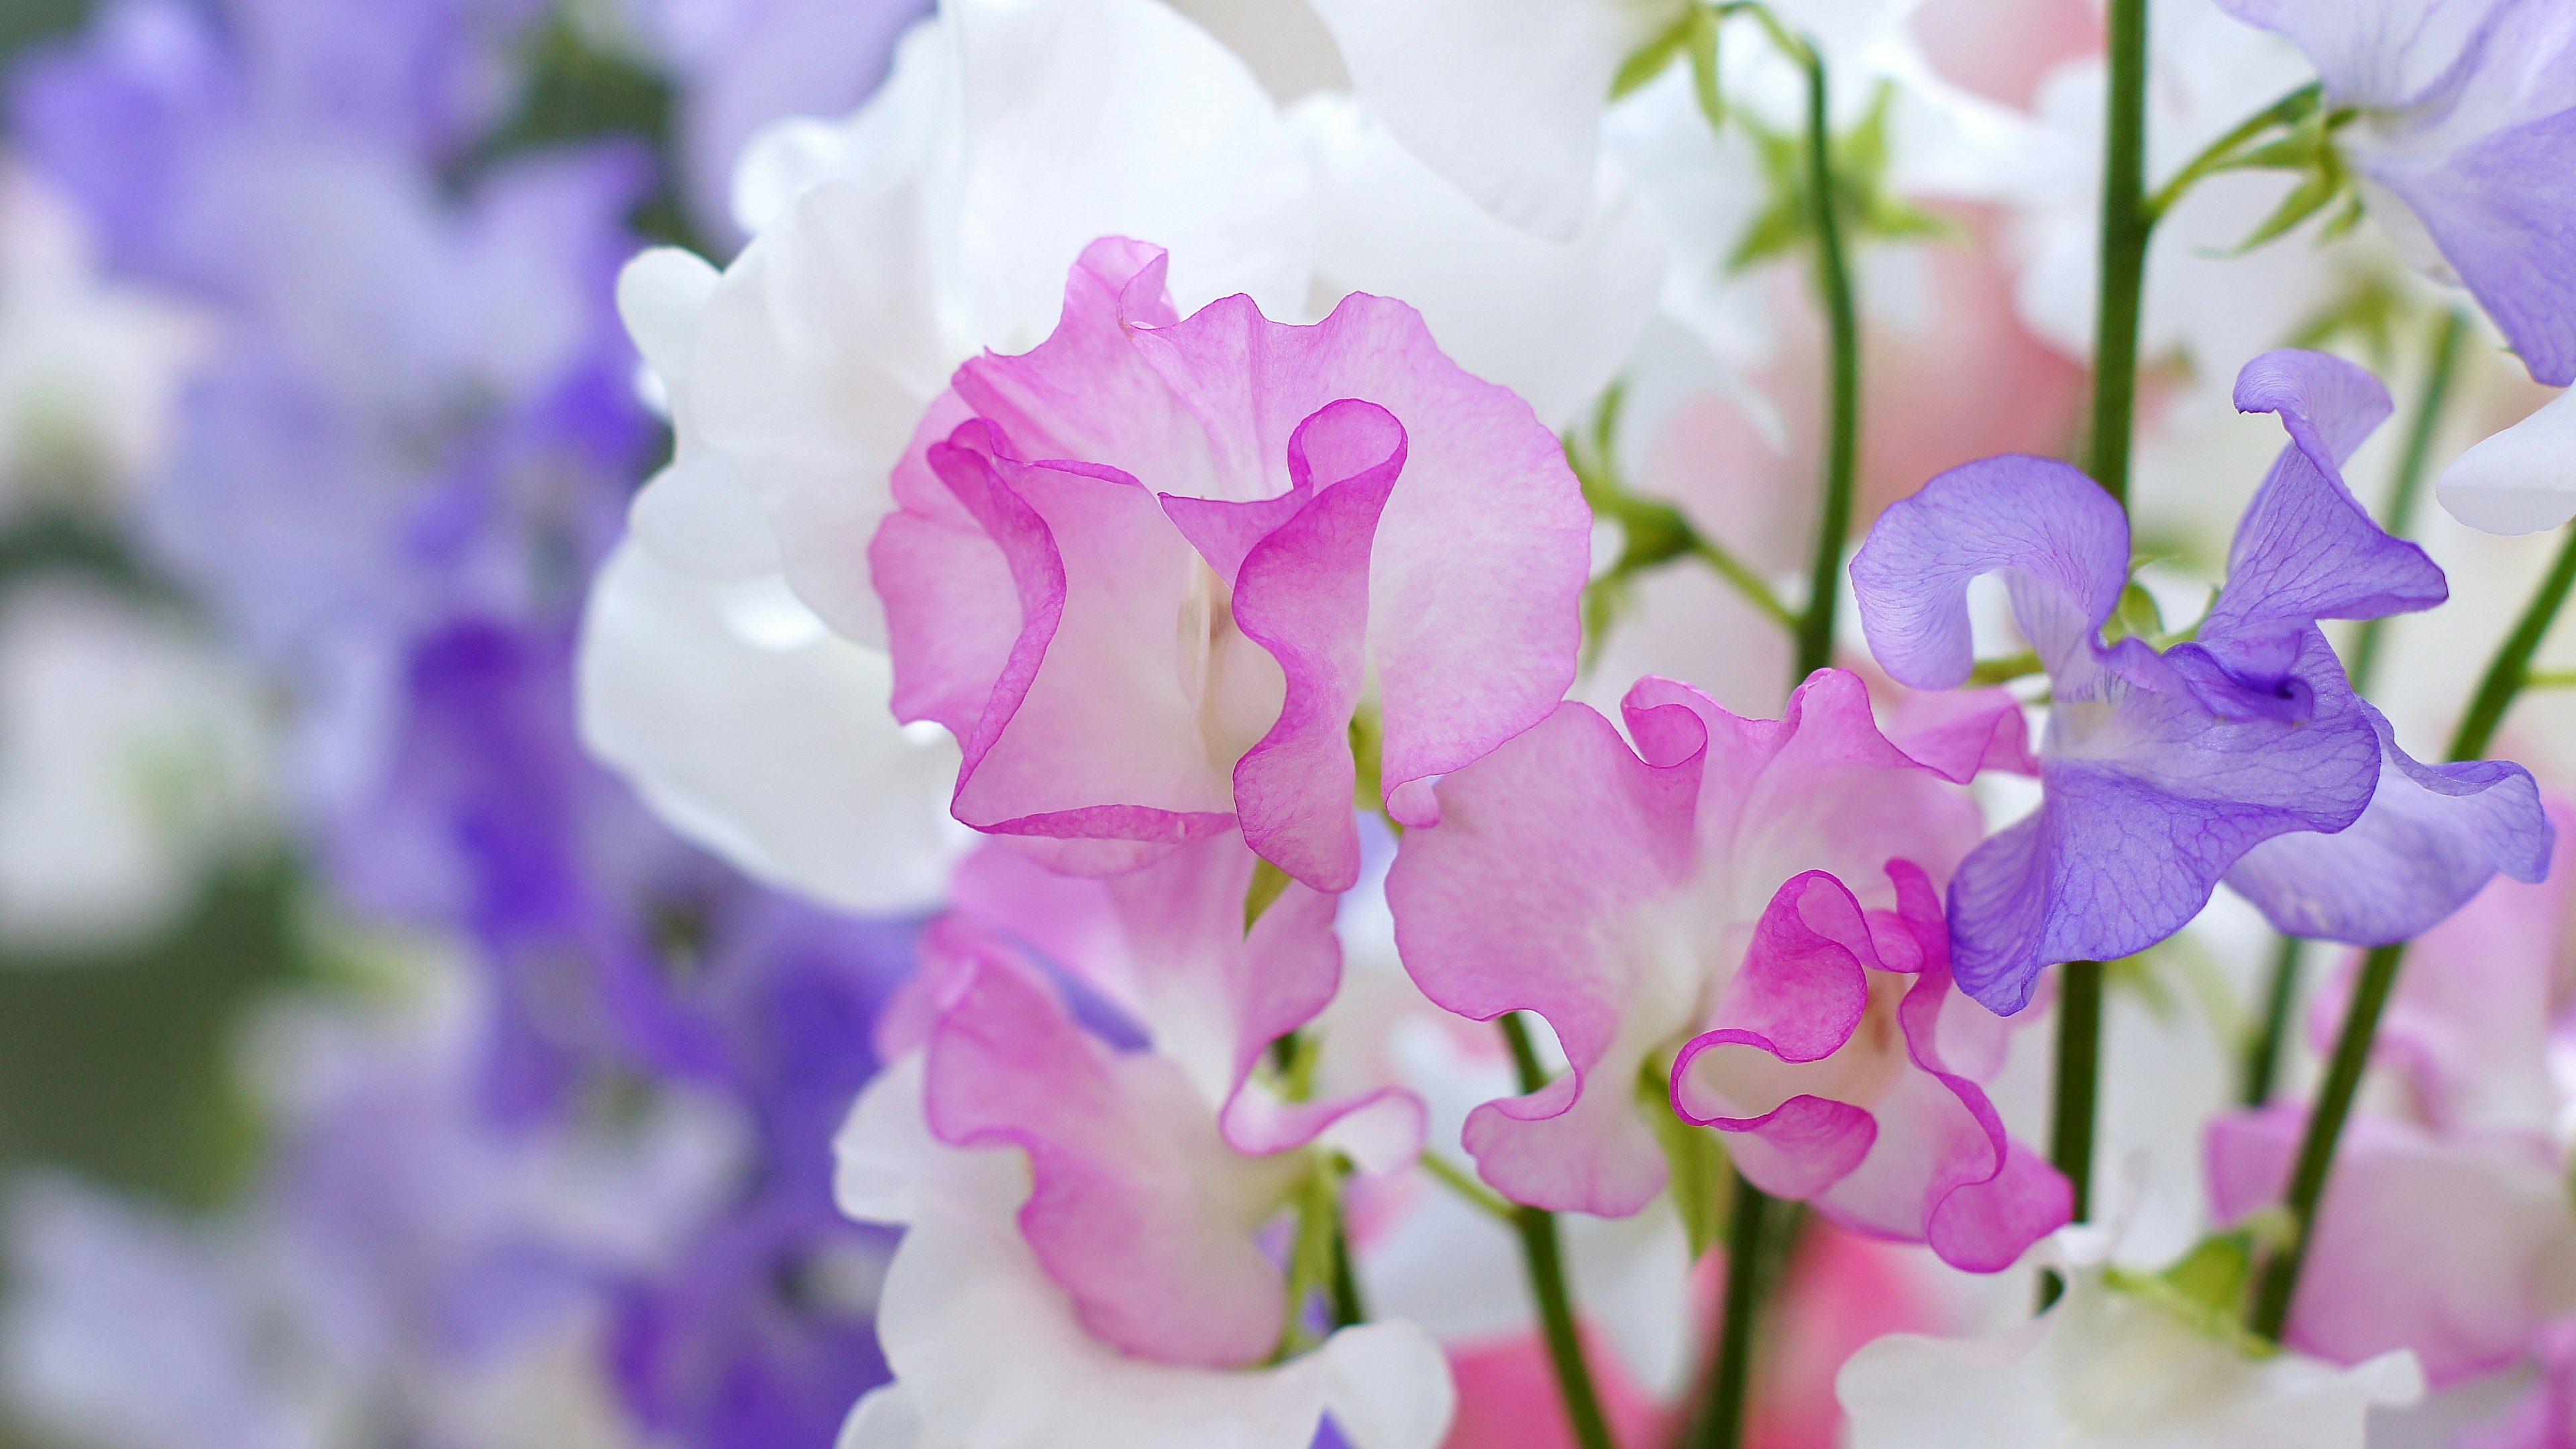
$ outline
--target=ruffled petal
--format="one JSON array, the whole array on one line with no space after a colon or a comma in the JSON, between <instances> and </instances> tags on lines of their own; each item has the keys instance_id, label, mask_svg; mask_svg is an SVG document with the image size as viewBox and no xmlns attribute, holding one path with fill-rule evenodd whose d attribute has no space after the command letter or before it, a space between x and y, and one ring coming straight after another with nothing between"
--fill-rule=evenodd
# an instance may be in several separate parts
<instances>
[{"instance_id":1,"label":"ruffled petal","mask_svg":"<svg viewBox=\"0 0 2576 1449\"><path fill-rule=\"evenodd\" d=\"M2374 377L2353 363L2317 352L2282 350L2259 356L2240 372L2234 401L2241 412L2277 412L2291 437L2240 523L2232 544L2226 585L2196 632L2198 641L2237 672L2252 675L2285 674L2302 632L2321 619L2367 619L2433 607L2447 598L2447 580L2419 546L2388 535L2349 492L2340 475L2341 465L2391 411L2387 394Z\"/></svg>"},{"instance_id":2,"label":"ruffled petal","mask_svg":"<svg viewBox=\"0 0 2576 1449\"><path fill-rule=\"evenodd\" d=\"M2255 845L2226 873L2225 882L2259 907L2287 935L2373 945L2413 939L2462 907L2499 872L2529 884L2546 876L2555 834L2529 772L2511 762L2485 761L2435 765L2420 764L2399 747L2384 717L2364 704L2384 749L2378 782L2368 807L2355 823L2335 834L2291 833Z\"/></svg>"},{"instance_id":3,"label":"ruffled petal","mask_svg":"<svg viewBox=\"0 0 2576 1449\"><path fill-rule=\"evenodd\" d=\"M1517 1201L1612 1216L1636 1212L1664 1185L1662 1152L1633 1105L1637 1073L1648 1049L1688 1028L1699 988L1696 962L1659 978L1655 935L1691 867L1693 809L1701 767L1695 754L1661 767L1639 760L1607 720L1584 705L1565 704L1544 722L1438 786L1445 824L1407 837L1386 885L1405 965L1427 996L1447 1010L1482 1021L1515 1009L1535 1011L1553 1027L1573 1069L1538 1094L1481 1105L1469 1119L1467 1144L1488 1181ZM1685 950L1690 921L1675 918L1673 944Z\"/></svg>"},{"instance_id":4,"label":"ruffled petal","mask_svg":"<svg viewBox=\"0 0 2576 1449\"><path fill-rule=\"evenodd\" d=\"M2576 86L2562 86L2560 98L2570 109L2486 136L2428 165L2392 158L2372 167L2372 174L2414 212L2455 271L2520 355L2534 380L2554 387L2576 382L2576 248L2567 237L2563 219L2576 207Z\"/></svg>"},{"instance_id":5,"label":"ruffled petal","mask_svg":"<svg viewBox=\"0 0 2576 1449\"><path fill-rule=\"evenodd\" d=\"M2116 606L2128 577L2130 531L2121 507L2081 472L2060 461L2015 455L1978 460L1945 473L1883 512L1850 567L1861 619L1873 656L1897 681L1919 689L1947 689L1968 681L1974 661L1966 596L1968 583L1984 573L2004 571L2021 632L2056 676L2088 650Z\"/></svg>"}]
</instances>

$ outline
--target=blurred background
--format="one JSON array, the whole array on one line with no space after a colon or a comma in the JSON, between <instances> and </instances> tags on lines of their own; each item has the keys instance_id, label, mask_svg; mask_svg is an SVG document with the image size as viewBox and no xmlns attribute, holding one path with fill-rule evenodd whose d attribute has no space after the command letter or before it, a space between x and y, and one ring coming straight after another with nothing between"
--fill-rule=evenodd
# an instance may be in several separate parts
<instances>
[{"instance_id":1,"label":"blurred background","mask_svg":"<svg viewBox=\"0 0 2576 1449\"><path fill-rule=\"evenodd\" d=\"M867 1321L887 1244L831 1211L828 1139L871 1059L865 1022L911 950L908 921L833 918L764 892L669 835L581 751L572 704L573 645L586 579L669 444L611 304L618 265L651 240L729 256L726 169L750 132L782 114L842 114L868 95L921 0L0 0L0 1173L0 1444L15 1449L826 1443L852 1400L884 1375Z\"/></svg>"}]
</instances>

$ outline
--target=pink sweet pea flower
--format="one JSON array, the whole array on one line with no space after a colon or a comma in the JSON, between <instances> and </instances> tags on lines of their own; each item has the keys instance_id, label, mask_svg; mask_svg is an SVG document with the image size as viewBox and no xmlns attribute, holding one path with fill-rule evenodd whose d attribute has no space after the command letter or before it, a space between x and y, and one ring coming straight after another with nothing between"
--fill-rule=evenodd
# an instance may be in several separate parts
<instances>
[{"instance_id":1,"label":"pink sweet pea flower","mask_svg":"<svg viewBox=\"0 0 2576 1449\"><path fill-rule=\"evenodd\" d=\"M1406 965L1433 1001L1470 1018L1533 1010L1553 1025L1573 1070L1535 1095L1488 1102L1468 1118L1464 1142L1486 1180L1517 1201L1619 1217L1642 1209L1665 1184L1666 1163L1637 1100L1639 1079L1670 1073L1674 1111L1730 1132L1736 1162L1766 1192L1810 1200L1833 1221L1872 1235L1927 1242L1957 1266L1997 1271L2069 1216L2066 1183L2006 1134L1977 1083L2001 1067L2006 1029L1955 992L1935 885L1980 838L1980 812L1959 785L1987 763L2027 765L2016 707L1997 694L1984 721L1953 718L1902 748L1879 732L1860 679L1833 669L1811 676L1777 722L1740 719L1689 686L1649 677L1622 705L1634 749L1602 715L1577 703L1437 786L1445 824L1407 839L1388 885Z\"/></svg>"},{"instance_id":2,"label":"pink sweet pea flower","mask_svg":"<svg viewBox=\"0 0 2576 1449\"><path fill-rule=\"evenodd\" d=\"M1241 295L1179 319L1165 290L1165 253L1135 241L1103 239L1073 267L1057 332L1031 353L969 361L927 415L893 477L899 509L878 532L869 555L888 619L898 715L946 724L965 751L952 811L975 829L1018 838L1054 868L1101 875L1137 868L1181 844L1240 828L1252 848L1310 886L1339 891L1358 876L1352 718L1373 706L1381 726L1386 804L1409 825L1436 821L1428 778L1460 768L1546 716L1573 680L1591 520L1556 439L1514 394L1471 377L1440 353L1412 308L1358 293L1313 327L1272 323Z\"/></svg>"},{"instance_id":3,"label":"pink sweet pea flower","mask_svg":"<svg viewBox=\"0 0 2576 1449\"><path fill-rule=\"evenodd\" d=\"M2547 1323L2576 1309L2576 1215L2568 1203L2565 1123L2576 1093L2567 1077L2567 1044L2576 1029L2576 981L2567 977L2566 945L2576 864L2562 850L2538 884L2499 878L2413 945L2381 1023L2372 1065L2403 1088L2347 1126L2288 1323L2289 1344L2346 1364L2398 1347L2412 1348L2435 1387L2522 1364ZM2206 1152L2212 1212L2225 1223L2278 1202L2305 1130L2305 1107L2283 1105L2219 1118L2207 1129ZM2320 1051L2329 1049L2348 1002L2356 960L2318 998L2310 1026ZM2558 832L2576 828L2576 812L2555 799L2545 809Z\"/></svg>"},{"instance_id":4,"label":"pink sweet pea flower","mask_svg":"<svg viewBox=\"0 0 2576 1449\"><path fill-rule=\"evenodd\" d=\"M1364 1449L1432 1449L1448 1425L1453 1391L1438 1349L1419 1328L1393 1321L1340 1330L1313 1351L1272 1362L1295 1315L1274 1237L1300 1187L1342 1155L1371 1175L1408 1164L1421 1148L1421 1106L1410 1095L1385 1089L1321 1103L1283 1103L1246 1081L1268 1041L1307 1022L1331 996L1340 971L1329 898L1292 884L1247 937L1241 911L1254 857L1230 832L1178 848L1150 867L1113 881L1062 880L992 851L961 873L959 910L932 928L921 983L880 1024L881 1045L904 1054L860 1099L837 1145L839 1199L853 1218L910 1225L889 1271L877 1323L896 1382L860 1403L842 1442L867 1448L1032 1449L1070 1445L1184 1449L1215 1437L1253 1449L1305 1449L1325 1411ZM1151 1044L1123 1052L1070 1008L1050 966L1143 1025Z\"/></svg>"}]
</instances>

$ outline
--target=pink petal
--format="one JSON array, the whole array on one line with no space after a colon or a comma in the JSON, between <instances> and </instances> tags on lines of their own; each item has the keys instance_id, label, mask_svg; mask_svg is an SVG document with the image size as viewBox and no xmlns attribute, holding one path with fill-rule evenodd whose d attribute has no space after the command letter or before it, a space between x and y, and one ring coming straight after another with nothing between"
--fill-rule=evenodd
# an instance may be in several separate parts
<instances>
[{"instance_id":1,"label":"pink petal","mask_svg":"<svg viewBox=\"0 0 2576 1449\"><path fill-rule=\"evenodd\" d=\"M1678 893L1691 869L1690 814L1700 771L1696 756L1662 768L1639 760L1604 717L1580 704L1565 704L1544 722L1438 786L1444 825L1408 836L1390 872L1387 891L1405 964L1428 997L1448 1010L1482 1021L1516 1008L1536 1011L1552 1025L1574 1070L1537 1095L1481 1105L1469 1118L1466 1143L1488 1181L1515 1199L1551 1208L1623 1215L1640 1209L1664 1184L1663 1155L1634 1108L1633 1084L1647 1049L1688 1028L1694 1000L1651 1000L1646 952L1624 948L1623 936L1653 927L1646 917Z\"/></svg>"},{"instance_id":2,"label":"pink petal","mask_svg":"<svg viewBox=\"0 0 2576 1449\"><path fill-rule=\"evenodd\" d=\"M1357 881L1361 854L1349 807L1357 780L1348 727L1361 695L1372 541L1407 458L1406 433L1393 416L1373 403L1344 400L1321 409L1302 423L1287 445L1294 496L1313 499L1247 550L1236 578L1235 618L1245 635L1270 651L1286 675L1285 699L1275 725L1236 765L1233 778L1237 812L1252 847L1292 875L1325 890L1346 890ZM1203 509L1263 509L1271 505L1200 504Z\"/></svg>"},{"instance_id":3,"label":"pink petal","mask_svg":"<svg viewBox=\"0 0 2576 1449\"><path fill-rule=\"evenodd\" d=\"M2576 1282L2576 1234L2569 1231L2563 1185L2545 1141L2506 1137L2446 1141L2389 1118L2363 1115L2347 1125L2288 1324L2291 1346L2340 1362L2357 1363L2390 1349L2412 1347L2434 1386L2515 1363L2545 1316L2565 1305ZM2219 1118L2209 1126L2206 1148L2211 1210L2222 1222L2234 1222L2279 1200L2306 1123L2303 1109L2286 1106Z\"/></svg>"},{"instance_id":4,"label":"pink petal","mask_svg":"<svg viewBox=\"0 0 2576 1449\"><path fill-rule=\"evenodd\" d=\"M945 1007L928 1045L927 1109L934 1134L955 1147L1017 1146L1029 1155L1034 1190L1019 1215L1020 1229L1050 1277L1070 1294L1085 1329L1131 1353L1170 1364L1246 1367L1268 1356L1284 1323L1286 1295L1280 1272L1253 1237L1278 1206L1296 1164L1234 1155L1220 1139L1212 1117L1168 1060L1151 1054L1118 1057L1084 1035L1053 995L1019 971L985 961L962 962L943 992Z\"/></svg>"}]
</instances>

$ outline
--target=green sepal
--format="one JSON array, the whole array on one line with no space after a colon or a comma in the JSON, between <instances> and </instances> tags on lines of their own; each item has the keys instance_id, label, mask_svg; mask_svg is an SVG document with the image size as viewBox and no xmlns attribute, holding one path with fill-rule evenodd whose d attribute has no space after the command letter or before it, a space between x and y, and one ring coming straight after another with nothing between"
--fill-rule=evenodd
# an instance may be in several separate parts
<instances>
[{"instance_id":1,"label":"green sepal","mask_svg":"<svg viewBox=\"0 0 2576 1449\"><path fill-rule=\"evenodd\" d=\"M1682 16L1623 61L1612 80L1610 98L1614 101L1625 97L1656 79L1691 44L1702 19L1702 10L1694 3Z\"/></svg>"},{"instance_id":2,"label":"green sepal","mask_svg":"<svg viewBox=\"0 0 2576 1449\"><path fill-rule=\"evenodd\" d=\"M2278 1355L2280 1347L2245 1326L2243 1307L2263 1244L2272 1236L2268 1224L2259 1223L2204 1238L2177 1263L2157 1274L2113 1268L2105 1270L2105 1283L2112 1288L2148 1300L2176 1314L2200 1332L2258 1360Z\"/></svg>"},{"instance_id":3,"label":"green sepal","mask_svg":"<svg viewBox=\"0 0 2576 1449\"><path fill-rule=\"evenodd\" d=\"M2348 181L2331 151L2325 151L2314 169L2288 195L2265 222L2235 248L2223 254L2230 257L2244 255L2289 232L2346 195Z\"/></svg>"},{"instance_id":4,"label":"green sepal","mask_svg":"<svg viewBox=\"0 0 2576 1449\"><path fill-rule=\"evenodd\" d=\"M1669 1076L1652 1057L1642 1065L1637 1085L1638 1107L1652 1127L1668 1161L1668 1186L1677 1212L1685 1228L1694 1260L1723 1238L1730 1185L1729 1160L1717 1132L1683 1121L1671 1107Z\"/></svg>"},{"instance_id":5,"label":"green sepal","mask_svg":"<svg viewBox=\"0 0 2576 1449\"><path fill-rule=\"evenodd\" d=\"M1688 44L1694 94L1703 117L1713 129L1723 130L1726 116L1718 64L1721 21L1715 11L1694 7Z\"/></svg>"},{"instance_id":6,"label":"green sepal","mask_svg":"<svg viewBox=\"0 0 2576 1449\"><path fill-rule=\"evenodd\" d=\"M1253 875L1248 887L1244 903L1244 930L1247 937L1262 914L1283 895L1292 879L1286 872L1266 858L1257 858Z\"/></svg>"}]
</instances>

